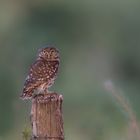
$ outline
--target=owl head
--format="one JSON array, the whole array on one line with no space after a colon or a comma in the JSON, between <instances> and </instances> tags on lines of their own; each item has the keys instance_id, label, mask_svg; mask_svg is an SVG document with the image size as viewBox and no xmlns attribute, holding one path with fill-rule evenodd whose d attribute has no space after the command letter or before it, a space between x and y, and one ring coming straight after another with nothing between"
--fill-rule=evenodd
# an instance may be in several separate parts
<instances>
[{"instance_id":1,"label":"owl head","mask_svg":"<svg viewBox=\"0 0 140 140\"><path fill-rule=\"evenodd\" d=\"M55 60L59 61L60 57L59 59L59 52L54 46L50 45L47 46L47 47L39 49L38 57L41 58L42 58L48 61L57 61Z\"/></svg>"}]
</instances>

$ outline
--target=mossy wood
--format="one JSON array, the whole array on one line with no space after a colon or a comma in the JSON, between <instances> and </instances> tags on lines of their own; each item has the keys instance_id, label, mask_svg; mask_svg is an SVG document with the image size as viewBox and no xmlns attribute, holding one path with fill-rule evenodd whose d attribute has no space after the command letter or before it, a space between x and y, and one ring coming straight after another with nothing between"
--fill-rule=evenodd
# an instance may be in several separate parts
<instances>
[{"instance_id":1,"label":"mossy wood","mask_svg":"<svg viewBox=\"0 0 140 140\"><path fill-rule=\"evenodd\" d=\"M63 120L62 115L62 103L63 99L62 95L58 95L57 93L53 93L49 94L39 95L32 99L31 117L32 131L32 136L31 140L64 140Z\"/></svg>"}]
</instances>

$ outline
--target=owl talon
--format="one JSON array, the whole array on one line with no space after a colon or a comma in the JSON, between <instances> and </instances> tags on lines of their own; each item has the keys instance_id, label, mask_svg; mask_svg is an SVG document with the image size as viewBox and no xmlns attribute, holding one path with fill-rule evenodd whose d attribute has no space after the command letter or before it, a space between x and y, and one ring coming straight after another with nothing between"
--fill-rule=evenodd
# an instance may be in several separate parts
<instances>
[{"instance_id":1,"label":"owl talon","mask_svg":"<svg viewBox=\"0 0 140 140\"><path fill-rule=\"evenodd\" d=\"M58 96L57 98L56 94L52 94L54 95L51 95L51 100L53 101L57 101L58 100Z\"/></svg>"},{"instance_id":2,"label":"owl talon","mask_svg":"<svg viewBox=\"0 0 140 140\"><path fill-rule=\"evenodd\" d=\"M44 97L44 94L34 94L33 97L34 98L40 97Z\"/></svg>"},{"instance_id":3,"label":"owl talon","mask_svg":"<svg viewBox=\"0 0 140 140\"><path fill-rule=\"evenodd\" d=\"M34 95L33 99L37 99L37 102L40 103L45 103L51 101L57 101L58 99L58 97L56 93L51 93L53 94L42 94Z\"/></svg>"}]
</instances>

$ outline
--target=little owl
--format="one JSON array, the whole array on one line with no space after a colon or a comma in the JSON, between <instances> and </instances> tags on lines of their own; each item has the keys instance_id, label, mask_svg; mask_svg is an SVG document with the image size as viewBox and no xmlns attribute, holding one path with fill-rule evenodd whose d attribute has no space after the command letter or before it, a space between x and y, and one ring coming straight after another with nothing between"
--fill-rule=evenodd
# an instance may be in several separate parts
<instances>
[{"instance_id":1,"label":"little owl","mask_svg":"<svg viewBox=\"0 0 140 140\"><path fill-rule=\"evenodd\" d=\"M31 65L27 78L26 78L23 90L21 97L23 99L30 99L36 95L37 94L49 93L48 88L53 85L54 81L56 78L57 72L58 74L58 69L60 60L59 56L59 52L56 48L51 45L47 45L47 47L40 49L39 50L36 61Z\"/></svg>"}]
</instances>

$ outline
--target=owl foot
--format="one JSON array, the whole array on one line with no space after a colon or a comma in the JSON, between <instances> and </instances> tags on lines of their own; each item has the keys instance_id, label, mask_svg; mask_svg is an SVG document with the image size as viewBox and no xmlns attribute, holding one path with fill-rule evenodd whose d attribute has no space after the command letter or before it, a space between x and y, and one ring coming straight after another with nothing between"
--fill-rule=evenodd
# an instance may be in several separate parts
<instances>
[{"instance_id":1,"label":"owl foot","mask_svg":"<svg viewBox=\"0 0 140 140\"><path fill-rule=\"evenodd\" d=\"M40 97L39 98L41 97L42 99L44 96L44 94L42 93L38 94L34 94L33 97L34 98Z\"/></svg>"},{"instance_id":2,"label":"owl foot","mask_svg":"<svg viewBox=\"0 0 140 140\"><path fill-rule=\"evenodd\" d=\"M39 103L45 103L51 101L57 101L58 100L58 96L56 92L55 94L54 92L50 94L39 94L34 96L33 98L35 99L36 98Z\"/></svg>"},{"instance_id":3,"label":"owl foot","mask_svg":"<svg viewBox=\"0 0 140 140\"><path fill-rule=\"evenodd\" d=\"M53 93L50 94L51 100L52 101L57 101L58 99L58 94L53 92Z\"/></svg>"},{"instance_id":4,"label":"owl foot","mask_svg":"<svg viewBox=\"0 0 140 140\"><path fill-rule=\"evenodd\" d=\"M47 101L57 101L58 99L57 94L53 92L52 91L50 95L50 92L44 96L44 99Z\"/></svg>"}]
</instances>

